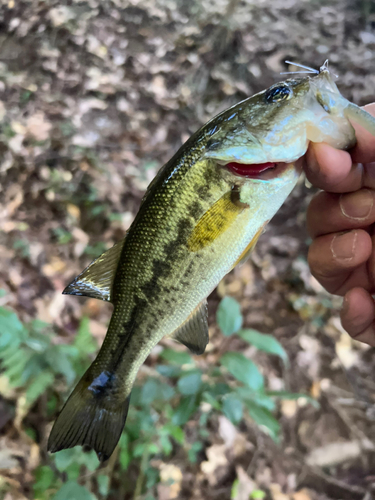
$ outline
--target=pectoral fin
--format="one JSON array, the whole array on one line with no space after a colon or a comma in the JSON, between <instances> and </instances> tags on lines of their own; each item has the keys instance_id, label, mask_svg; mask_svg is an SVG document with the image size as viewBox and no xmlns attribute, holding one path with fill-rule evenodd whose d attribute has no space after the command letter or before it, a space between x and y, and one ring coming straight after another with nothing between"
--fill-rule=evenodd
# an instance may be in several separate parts
<instances>
[{"instance_id":1,"label":"pectoral fin","mask_svg":"<svg viewBox=\"0 0 375 500\"><path fill-rule=\"evenodd\" d=\"M189 238L187 243L190 251L195 252L213 243L220 235L224 233L235 220L238 215L248 206L240 201L237 189L226 193L218 200L214 204L198 221Z\"/></svg>"},{"instance_id":2,"label":"pectoral fin","mask_svg":"<svg viewBox=\"0 0 375 500\"><path fill-rule=\"evenodd\" d=\"M96 259L64 289L63 294L67 294L92 297L106 301L111 301L112 288L121 253L125 239L123 239Z\"/></svg>"},{"instance_id":3,"label":"pectoral fin","mask_svg":"<svg viewBox=\"0 0 375 500\"><path fill-rule=\"evenodd\" d=\"M265 228L268 223L268 221L258 230L253 238L243 252L237 260L233 266L233 268L239 264L241 264L245 262L249 257L255 246L259 238L264 231Z\"/></svg>"},{"instance_id":4,"label":"pectoral fin","mask_svg":"<svg viewBox=\"0 0 375 500\"><path fill-rule=\"evenodd\" d=\"M170 337L186 346L195 354L203 354L204 351L209 340L208 331L207 304L207 300L205 298L193 311L188 317L183 324L170 335Z\"/></svg>"}]
</instances>

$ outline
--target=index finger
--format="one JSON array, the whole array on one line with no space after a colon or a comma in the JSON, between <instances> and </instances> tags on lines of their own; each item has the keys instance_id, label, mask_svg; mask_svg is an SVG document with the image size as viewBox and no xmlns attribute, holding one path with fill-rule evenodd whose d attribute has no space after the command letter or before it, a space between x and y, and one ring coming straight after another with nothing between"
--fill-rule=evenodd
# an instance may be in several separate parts
<instances>
[{"instance_id":1,"label":"index finger","mask_svg":"<svg viewBox=\"0 0 375 500\"><path fill-rule=\"evenodd\" d=\"M327 144L321 143L310 144L306 157L306 175L309 181L315 186L326 191L333 192L348 192L356 190L362 187L364 171L362 164L352 164L352 157L354 161L370 162L375 160L375 138L360 125L353 123L356 132L357 144L351 152L352 156L348 152L337 150ZM375 103L365 106L366 111L375 116Z\"/></svg>"},{"instance_id":2,"label":"index finger","mask_svg":"<svg viewBox=\"0 0 375 500\"><path fill-rule=\"evenodd\" d=\"M366 130L360 125L354 122L351 123L355 129L356 133L357 143L351 152L351 155L354 162L370 163L375 161L375 137ZM364 111L365 110L373 116L375 116L375 103L371 103L363 107Z\"/></svg>"}]
</instances>

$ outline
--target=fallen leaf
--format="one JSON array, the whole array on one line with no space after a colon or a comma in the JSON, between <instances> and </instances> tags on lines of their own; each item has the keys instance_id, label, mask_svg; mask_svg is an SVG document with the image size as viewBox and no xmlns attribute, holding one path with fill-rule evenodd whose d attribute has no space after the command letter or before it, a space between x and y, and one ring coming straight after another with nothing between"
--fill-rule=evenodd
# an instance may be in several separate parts
<instances>
[{"instance_id":1,"label":"fallen leaf","mask_svg":"<svg viewBox=\"0 0 375 500\"><path fill-rule=\"evenodd\" d=\"M52 125L45 117L44 113L38 112L27 119L26 128L26 133L32 136L35 140L39 141L43 141L48 139L50 130L52 129Z\"/></svg>"},{"instance_id":2,"label":"fallen leaf","mask_svg":"<svg viewBox=\"0 0 375 500\"><path fill-rule=\"evenodd\" d=\"M223 416L219 416L219 434L222 439L223 439L225 446L229 448L233 446L234 442L235 441L238 434L238 432L236 428L226 417L222 415Z\"/></svg>"},{"instance_id":3,"label":"fallen leaf","mask_svg":"<svg viewBox=\"0 0 375 500\"><path fill-rule=\"evenodd\" d=\"M334 466L349 461L353 461L358 459L363 454L363 450L369 450L373 451L375 447L373 443L366 439L361 441L359 440L347 441L332 443L322 447L316 448L309 453L306 459L306 463L311 466L325 467Z\"/></svg>"},{"instance_id":4,"label":"fallen leaf","mask_svg":"<svg viewBox=\"0 0 375 500\"><path fill-rule=\"evenodd\" d=\"M303 489L298 491L292 495L292 499L295 500L312 500L312 497L311 497L308 489L304 488Z\"/></svg>"},{"instance_id":5,"label":"fallen leaf","mask_svg":"<svg viewBox=\"0 0 375 500\"><path fill-rule=\"evenodd\" d=\"M236 467L237 478L238 484L237 482L235 493L231 498L231 500L249 500L252 492L257 488L256 483L252 480L241 466Z\"/></svg>"},{"instance_id":6,"label":"fallen leaf","mask_svg":"<svg viewBox=\"0 0 375 500\"><path fill-rule=\"evenodd\" d=\"M162 483L163 489L162 488L163 499L170 500L178 498L179 494L181 490L181 484L183 476L181 469L176 466L172 464L168 464L162 463L160 466L160 478Z\"/></svg>"},{"instance_id":7,"label":"fallen leaf","mask_svg":"<svg viewBox=\"0 0 375 500\"><path fill-rule=\"evenodd\" d=\"M269 485L269 487L271 494L272 500L291 500L291 497L288 495L283 493L279 484L273 483Z\"/></svg>"},{"instance_id":8,"label":"fallen leaf","mask_svg":"<svg viewBox=\"0 0 375 500\"><path fill-rule=\"evenodd\" d=\"M201 469L203 473L207 475L210 484L213 486L217 483L218 479L215 473L219 468L228 466L229 462L225 454L226 450L226 445L214 445L206 449L206 453L208 460L201 463Z\"/></svg>"}]
</instances>

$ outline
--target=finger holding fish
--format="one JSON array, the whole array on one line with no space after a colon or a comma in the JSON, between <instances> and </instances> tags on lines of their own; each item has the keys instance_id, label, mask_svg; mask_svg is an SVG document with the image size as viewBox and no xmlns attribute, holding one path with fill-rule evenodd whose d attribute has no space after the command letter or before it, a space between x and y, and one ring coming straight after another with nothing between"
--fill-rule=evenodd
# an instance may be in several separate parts
<instances>
[{"instance_id":1,"label":"finger holding fish","mask_svg":"<svg viewBox=\"0 0 375 500\"><path fill-rule=\"evenodd\" d=\"M324 191L317 194L312 200L308 208L306 222L309 235L314 239L322 235L333 233L340 231L346 231L358 228L366 228L375 222L375 190L364 188L357 191L342 194L328 193Z\"/></svg>"},{"instance_id":2,"label":"finger holding fish","mask_svg":"<svg viewBox=\"0 0 375 500\"><path fill-rule=\"evenodd\" d=\"M305 172L308 179L313 185L328 192L332 192L341 193L355 191L363 187L370 187L375 189L375 171L374 164L370 163L375 161L375 145L374 136L363 127L354 121L352 123L356 133L357 143L350 152L338 150L327 144L323 143L310 143L306 156L306 161ZM366 105L363 109L373 116L375 116L375 103Z\"/></svg>"},{"instance_id":3,"label":"finger holding fish","mask_svg":"<svg viewBox=\"0 0 375 500\"><path fill-rule=\"evenodd\" d=\"M375 348L375 304L371 294L361 287L356 287L348 291L344 298L343 306L340 312L341 321L344 328L350 335L354 339L365 343Z\"/></svg>"},{"instance_id":4,"label":"finger holding fish","mask_svg":"<svg viewBox=\"0 0 375 500\"><path fill-rule=\"evenodd\" d=\"M336 150L325 144L311 144L307 156L306 174L310 181L317 186L331 193L321 192L312 200L307 213L307 224L310 235L315 239L309 250L309 263L313 274L327 290L344 296L343 306L340 314L343 327L355 339L375 347L375 305L371 294L375 292L375 271L374 238L371 227L374 222L375 168L375 142L373 137L362 127L355 123L357 145L351 150L351 154ZM338 244L340 254L349 257L344 262L331 254L334 243ZM363 107L371 114L375 116L375 103ZM362 227L366 232L356 230ZM351 162L364 162L363 165Z\"/></svg>"},{"instance_id":5,"label":"finger holding fish","mask_svg":"<svg viewBox=\"0 0 375 500\"><path fill-rule=\"evenodd\" d=\"M372 251L372 244L370 235L362 229L352 231L325 235L314 240L309 249L308 256L308 262L313 276L331 293L339 295L344 295L350 288L361 286L367 290L371 290L371 282L367 268L367 263Z\"/></svg>"}]
</instances>

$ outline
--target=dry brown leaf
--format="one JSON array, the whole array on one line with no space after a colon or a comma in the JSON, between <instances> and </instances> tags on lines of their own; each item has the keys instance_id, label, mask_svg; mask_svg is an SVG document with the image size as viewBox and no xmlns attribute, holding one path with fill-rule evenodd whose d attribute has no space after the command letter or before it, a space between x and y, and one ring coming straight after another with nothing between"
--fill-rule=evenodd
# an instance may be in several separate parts
<instances>
[{"instance_id":1,"label":"dry brown leaf","mask_svg":"<svg viewBox=\"0 0 375 500\"><path fill-rule=\"evenodd\" d=\"M303 488L292 495L292 499L295 500L312 500L312 498L308 489L304 488Z\"/></svg>"},{"instance_id":2,"label":"dry brown leaf","mask_svg":"<svg viewBox=\"0 0 375 500\"><path fill-rule=\"evenodd\" d=\"M201 469L204 474L208 477L208 480L211 485L215 485L217 482L217 478L215 472L219 469L223 467L228 467L229 463L225 453L226 451L226 445L213 445L206 449L206 453L208 460L201 463Z\"/></svg>"},{"instance_id":3,"label":"dry brown leaf","mask_svg":"<svg viewBox=\"0 0 375 500\"><path fill-rule=\"evenodd\" d=\"M176 466L177 465L161 463L160 466L160 477L162 484L159 492L159 488L158 487L159 499L161 498L164 500L170 500L178 498L179 494L181 490L181 484L183 476L181 469Z\"/></svg>"},{"instance_id":4,"label":"dry brown leaf","mask_svg":"<svg viewBox=\"0 0 375 500\"><path fill-rule=\"evenodd\" d=\"M291 497L288 495L283 493L279 484L272 483L269 487L271 494L272 500L291 500Z\"/></svg>"},{"instance_id":5,"label":"dry brown leaf","mask_svg":"<svg viewBox=\"0 0 375 500\"><path fill-rule=\"evenodd\" d=\"M241 466L236 466L236 470L238 482L237 490L235 496L230 500L249 500L251 494L257 487L256 483L252 480Z\"/></svg>"},{"instance_id":6,"label":"dry brown leaf","mask_svg":"<svg viewBox=\"0 0 375 500\"><path fill-rule=\"evenodd\" d=\"M238 430L236 428L225 416L221 415L220 417L219 415L219 434L220 436L223 440L226 447L230 448L233 446L234 442L235 441L238 434Z\"/></svg>"},{"instance_id":7,"label":"dry brown leaf","mask_svg":"<svg viewBox=\"0 0 375 500\"><path fill-rule=\"evenodd\" d=\"M63 261L60 257L56 256L52 256L49 263L44 265L42 268L42 272L47 276L49 277L53 277L57 275L59 275L65 270L67 266L67 262Z\"/></svg>"},{"instance_id":8,"label":"dry brown leaf","mask_svg":"<svg viewBox=\"0 0 375 500\"><path fill-rule=\"evenodd\" d=\"M26 133L31 136L38 141L43 141L49 138L49 132L51 131L52 127L51 123L47 120L43 112L38 112L27 119L26 126Z\"/></svg>"},{"instance_id":9,"label":"dry brown leaf","mask_svg":"<svg viewBox=\"0 0 375 500\"><path fill-rule=\"evenodd\" d=\"M367 439L361 441L357 440L332 443L313 450L309 453L306 459L306 463L311 466L326 467L337 465L350 461L355 461L362 455L364 450L374 451L375 447L373 443Z\"/></svg>"}]
</instances>

